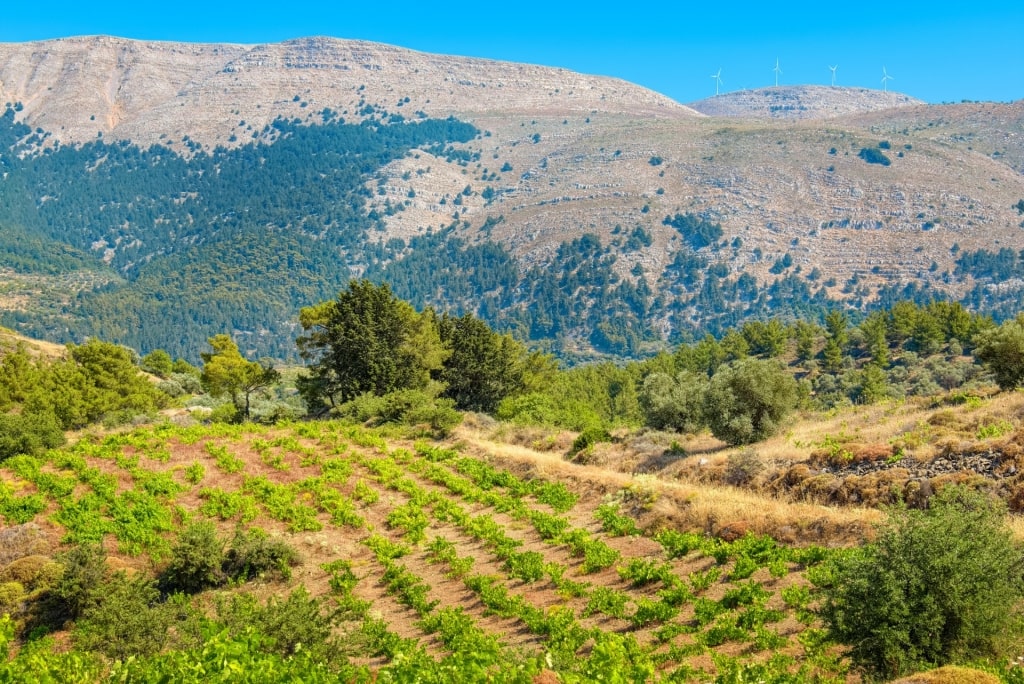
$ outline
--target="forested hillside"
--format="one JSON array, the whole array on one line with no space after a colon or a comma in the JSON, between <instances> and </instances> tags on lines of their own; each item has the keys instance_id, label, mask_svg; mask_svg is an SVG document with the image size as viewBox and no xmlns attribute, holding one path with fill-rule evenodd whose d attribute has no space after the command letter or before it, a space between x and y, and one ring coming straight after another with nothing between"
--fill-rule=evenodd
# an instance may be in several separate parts
<instances>
[{"instance_id":1,"label":"forested hillside","mask_svg":"<svg viewBox=\"0 0 1024 684\"><path fill-rule=\"evenodd\" d=\"M321 126L303 126L282 119L258 133L251 144L231 149L195 150L189 158L157 145L144 150L125 142L39 148L43 137L14 122L14 108L9 106L0 122L5 148L0 222L11 227L0 239L6 249L1 264L18 272L47 275L75 269L92 270L108 275L104 285L81 291L73 303L48 309L32 304L5 313L5 323L38 336L76 340L95 335L147 351L160 347L195 360L205 339L222 330L240 331L247 345L265 355L292 357L295 317L298 307L333 295L365 261L370 232L379 226L364 210L367 177L384 164L416 147L466 140L477 134L474 127L454 121L376 121L350 126L325 110Z\"/></svg>"},{"instance_id":2,"label":"forested hillside","mask_svg":"<svg viewBox=\"0 0 1024 684\"><path fill-rule=\"evenodd\" d=\"M416 306L476 314L495 327L569 361L643 357L676 342L717 335L745 321L777 317L822 322L826 311L841 305L856 320L866 312L907 298L920 303L950 296L941 283L974 283L962 298L972 308L1011 318L1021 302L1017 251L953 250L954 269L905 285L868 285L875 273L856 274L843 284L819 270L797 264L797 246L772 258L754 249L755 264L771 261L766 278L751 274L743 238L730 238L706 212L676 212L658 219L658 229L671 232L671 256L660 271L652 271L649 256L659 238L641 222L590 231L569 225L560 244L544 259L525 258L489 235L504 228L505 216L489 213L480 225L459 217L462 207L495 199L496 172L483 168L478 154L453 144L486 140L488 133L458 121L403 117L365 103L357 124L326 108L319 113L317 125L282 118L258 131L239 120L238 130L250 143L211 150L185 138L185 154L157 144L144 150L126 141L51 146L50 134L18 123L16 105L8 106L0 120L3 174L0 184L0 264L9 274L0 321L24 333L60 341L80 341L94 335L148 352L159 347L195 362L206 338L230 330L244 349L258 356L294 359L298 309L336 294L354 275L392 284L396 293ZM415 191L396 201L385 165L420 156L448 164L468 175L464 190L441 200L453 210L448 224L405 237L393 236L388 222L415 206Z\"/></svg>"}]
</instances>

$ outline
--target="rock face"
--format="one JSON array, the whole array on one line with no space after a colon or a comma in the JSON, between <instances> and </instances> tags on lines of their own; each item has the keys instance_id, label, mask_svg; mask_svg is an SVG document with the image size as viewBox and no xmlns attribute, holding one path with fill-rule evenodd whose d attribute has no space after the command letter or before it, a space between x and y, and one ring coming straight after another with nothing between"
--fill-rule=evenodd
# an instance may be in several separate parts
<instances>
[{"instance_id":1,"label":"rock face","mask_svg":"<svg viewBox=\"0 0 1024 684\"><path fill-rule=\"evenodd\" d=\"M842 116L923 104L925 102L900 93L861 88L818 86L781 86L738 91L723 94L695 102L689 106L707 116L758 119L828 119Z\"/></svg>"},{"instance_id":2,"label":"rock face","mask_svg":"<svg viewBox=\"0 0 1024 684\"><path fill-rule=\"evenodd\" d=\"M103 36L0 45L0 102L21 102L24 106L24 121L52 132L61 142L84 142L102 134L143 144L177 142L184 134L205 145L245 142L238 125L241 120L258 129L279 115L315 119L325 106L355 118L357 109L369 102L414 119L418 111L437 116L456 115L467 118L490 111L543 113L608 112L667 117L694 116L694 112L666 97L621 80L579 74L562 69L423 53L376 43L318 37L265 45L205 44L136 41Z\"/></svg>"}]
</instances>

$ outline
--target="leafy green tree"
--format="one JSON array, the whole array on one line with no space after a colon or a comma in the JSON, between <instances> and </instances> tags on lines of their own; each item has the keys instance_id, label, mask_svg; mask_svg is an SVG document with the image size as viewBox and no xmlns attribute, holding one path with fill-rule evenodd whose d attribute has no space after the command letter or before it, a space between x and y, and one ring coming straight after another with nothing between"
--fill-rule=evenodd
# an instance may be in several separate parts
<instances>
[{"instance_id":1,"label":"leafy green tree","mask_svg":"<svg viewBox=\"0 0 1024 684\"><path fill-rule=\"evenodd\" d=\"M741 330L742 336L747 339L752 354L773 357L780 356L785 349L787 338L787 331L780 321L772 319L767 322L759 321L749 321L742 326Z\"/></svg>"},{"instance_id":2,"label":"leafy green tree","mask_svg":"<svg viewBox=\"0 0 1024 684\"><path fill-rule=\"evenodd\" d=\"M143 369L154 374L163 379L167 379L174 370L174 365L170 356L164 349L156 349L142 358L141 363Z\"/></svg>"},{"instance_id":3,"label":"leafy green tree","mask_svg":"<svg viewBox=\"0 0 1024 684\"><path fill-rule=\"evenodd\" d=\"M698 432L705 426L704 407L704 396L708 383L707 376L687 371L682 371L674 377L665 373L652 373L645 378L639 397L641 407L646 424L657 429L668 429L686 433Z\"/></svg>"},{"instance_id":4,"label":"leafy green tree","mask_svg":"<svg viewBox=\"0 0 1024 684\"><path fill-rule=\"evenodd\" d=\"M892 341L895 345L901 345L913 334L919 310L915 303L908 301L902 301L894 304L889 311L889 328Z\"/></svg>"},{"instance_id":5,"label":"leafy green tree","mask_svg":"<svg viewBox=\"0 0 1024 684\"><path fill-rule=\"evenodd\" d=\"M927 510L913 511L902 508L891 509L874 542L837 559L829 583L824 587L825 599L820 611L833 637L849 646L852 660L869 674L886 679L945 664L1009 655L1007 649L1020 644L1021 622L1015 608L1024 596L1024 556L1005 523L1005 508L997 499L960 487L949 487L933 497Z\"/></svg>"},{"instance_id":6,"label":"leafy green tree","mask_svg":"<svg viewBox=\"0 0 1024 684\"><path fill-rule=\"evenodd\" d=\"M726 353L721 344L709 334L694 345L681 345L677 350L674 356L675 367L679 370L685 370L695 372L703 372L710 377L724 361L726 357Z\"/></svg>"},{"instance_id":7,"label":"leafy green tree","mask_svg":"<svg viewBox=\"0 0 1024 684\"><path fill-rule=\"evenodd\" d=\"M468 313L456 319L445 314L439 321L440 341L451 352L440 369L434 372L434 377L446 386L441 395L453 399L458 409L493 413L502 399L524 389L524 371L523 360L526 355L525 348L509 336L496 333L483 321Z\"/></svg>"},{"instance_id":8,"label":"leafy green tree","mask_svg":"<svg viewBox=\"0 0 1024 684\"><path fill-rule=\"evenodd\" d=\"M213 397L230 396L236 410L245 420L249 420L251 398L254 394L261 393L280 380L280 373L271 365L248 360L241 354L237 345L228 334L220 334L208 339L213 351L200 354L204 363L201 376L202 385Z\"/></svg>"},{"instance_id":9,"label":"leafy green tree","mask_svg":"<svg viewBox=\"0 0 1024 684\"><path fill-rule=\"evenodd\" d=\"M889 363L889 348L887 335L888 329L886 313L876 311L872 313L861 323L860 327L864 340L864 344L871 358L871 364L884 369Z\"/></svg>"},{"instance_id":10,"label":"leafy green tree","mask_svg":"<svg viewBox=\"0 0 1024 684\"><path fill-rule=\"evenodd\" d=\"M346 402L366 392L382 395L395 390L423 388L429 381L431 372L440 370L448 354L441 342L433 312L418 314L411 305L396 298L387 284L377 285L366 280L354 281L334 299L300 310L300 323L307 334L297 339L300 353L308 363L309 374L300 379L299 390L312 410Z\"/></svg>"},{"instance_id":11,"label":"leafy green tree","mask_svg":"<svg viewBox=\"0 0 1024 684\"><path fill-rule=\"evenodd\" d=\"M826 369L832 372L837 372L842 368L843 360L849 339L848 330L848 317L842 311L832 310L826 316L826 341L823 351L823 355Z\"/></svg>"},{"instance_id":12,"label":"leafy green tree","mask_svg":"<svg viewBox=\"0 0 1024 684\"><path fill-rule=\"evenodd\" d=\"M721 347L725 355L725 361L733 361L745 358L750 354L750 346L744 336L738 331L734 329L729 329L722 338L721 343Z\"/></svg>"},{"instance_id":13,"label":"leafy green tree","mask_svg":"<svg viewBox=\"0 0 1024 684\"><path fill-rule=\"evenodd\" d=\"M981 332L975 339L975 355L993 375L1000 388L1005 391L1014 389L1024 383L1024 321L1019 319L1005 322L998 327Z\"/></svg>"},{"instance_id":14,"label":"leafy green tree","mask_svg":"<svg viewBox=\"0 0 1024 684\"><path fill-rule=\"evenodd\" d=\"M729 364L719 369L711 379L707 390L704 395L704 414L713 434L729 444L746 444L764 439L775 433L783 419L796 404L798 396L797 382L775 361L755 359L743 359Z\"/></svg>"},{"instance_id":15,"label":"leafy green tree","mask_svg":"<svg viewBox=\"0 0 1024 684\"><path fill-rule=\"evenodd\" d=\"M814 344L817 331L817 327L814 325L805 321L799 320L793 325L792 332L793 336L796 341L796 354L798 359L802 362L806 362L814 357Z\"/></svg>"}]
</instances>

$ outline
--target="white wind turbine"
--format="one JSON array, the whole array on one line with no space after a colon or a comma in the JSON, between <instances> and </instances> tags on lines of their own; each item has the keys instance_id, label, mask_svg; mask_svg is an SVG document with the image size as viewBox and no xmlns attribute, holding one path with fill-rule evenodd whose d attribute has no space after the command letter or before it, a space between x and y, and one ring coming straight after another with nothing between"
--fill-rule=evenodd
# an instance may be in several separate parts
<instances>
[{"instance_id":1,"label":"white wind turbine","mask_svg":"<svg viewBox=\"0 0 1024 684\"><path fill-rule=\"evenodd\" d=\"M894 80L894 78L887 74L885 66L883 66L883 75L882 79L883 86L883 90L887 93L887 80Z\"/></svg>"},{"instance_id":2,"label":"white wind turbine","mask_svg":"<svg viewBox=\"0 0 1024 684\"><path fill-rule=\"evenodd\" d=\"M830 64L829 68L831 72L832 83L831 81L832 88L833 87L835 87L835 83L836 71L837 71L838 65L832 66Z\"/></svg>"},{"instance_id":3,"label":"white wind turbine","mask_svg":"<svg viewBox=\"0 0 1024 684\"><path fill-rule=\"evenodd\" d=\"M715 79L716 83L716 90L715 95L718 96L719 94L719 88L722 83L720 76L721 72L721 67L715 74L709 76L714 79Z\"/></svg>"},{"instance_id":4,"label":"white wind turbine","mask_svg":"<svg viewBox=\"0 0 1024 684\"><path fill-rule=\"evenodd\" d=\"M775 73L775 86L778 87L778 78L782 71L779 64L779 59L777 58L775 66L773 70Z\"/></svg>"}]
</instances>

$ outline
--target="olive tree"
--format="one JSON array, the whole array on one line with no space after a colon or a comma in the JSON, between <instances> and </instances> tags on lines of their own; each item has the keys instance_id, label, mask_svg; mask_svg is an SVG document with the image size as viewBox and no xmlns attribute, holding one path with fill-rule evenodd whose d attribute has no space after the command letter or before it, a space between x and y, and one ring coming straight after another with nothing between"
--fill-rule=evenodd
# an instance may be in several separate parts
<instances>
[{"instance_id":1,"label":"olive tree","mask_svg":"<svg viewBox=\"0 0 1024 684\"><path fill-rule=\"evenodd\" d=\"M704 416L713 434L720 439L732 445L751 443L762 440L775 433L784 417L795 407L798 394L796 380L780 366L779 362L749 358L733 362L720 368L711 379L704 397Z\"/></svg>"},{"instance_id":2,"label":"olive tree","mask_svg":"<svg viewBox=\"0 0 1024 684\"><path fill-rule=\"evenodd\" d=\"M975 355L993 375L1001 390L1013 390L1024 381L1024 323L1019 319L1012 321L1008 321L997 327L982 331L975 339Z\"/></svg>"}]
</instances>

